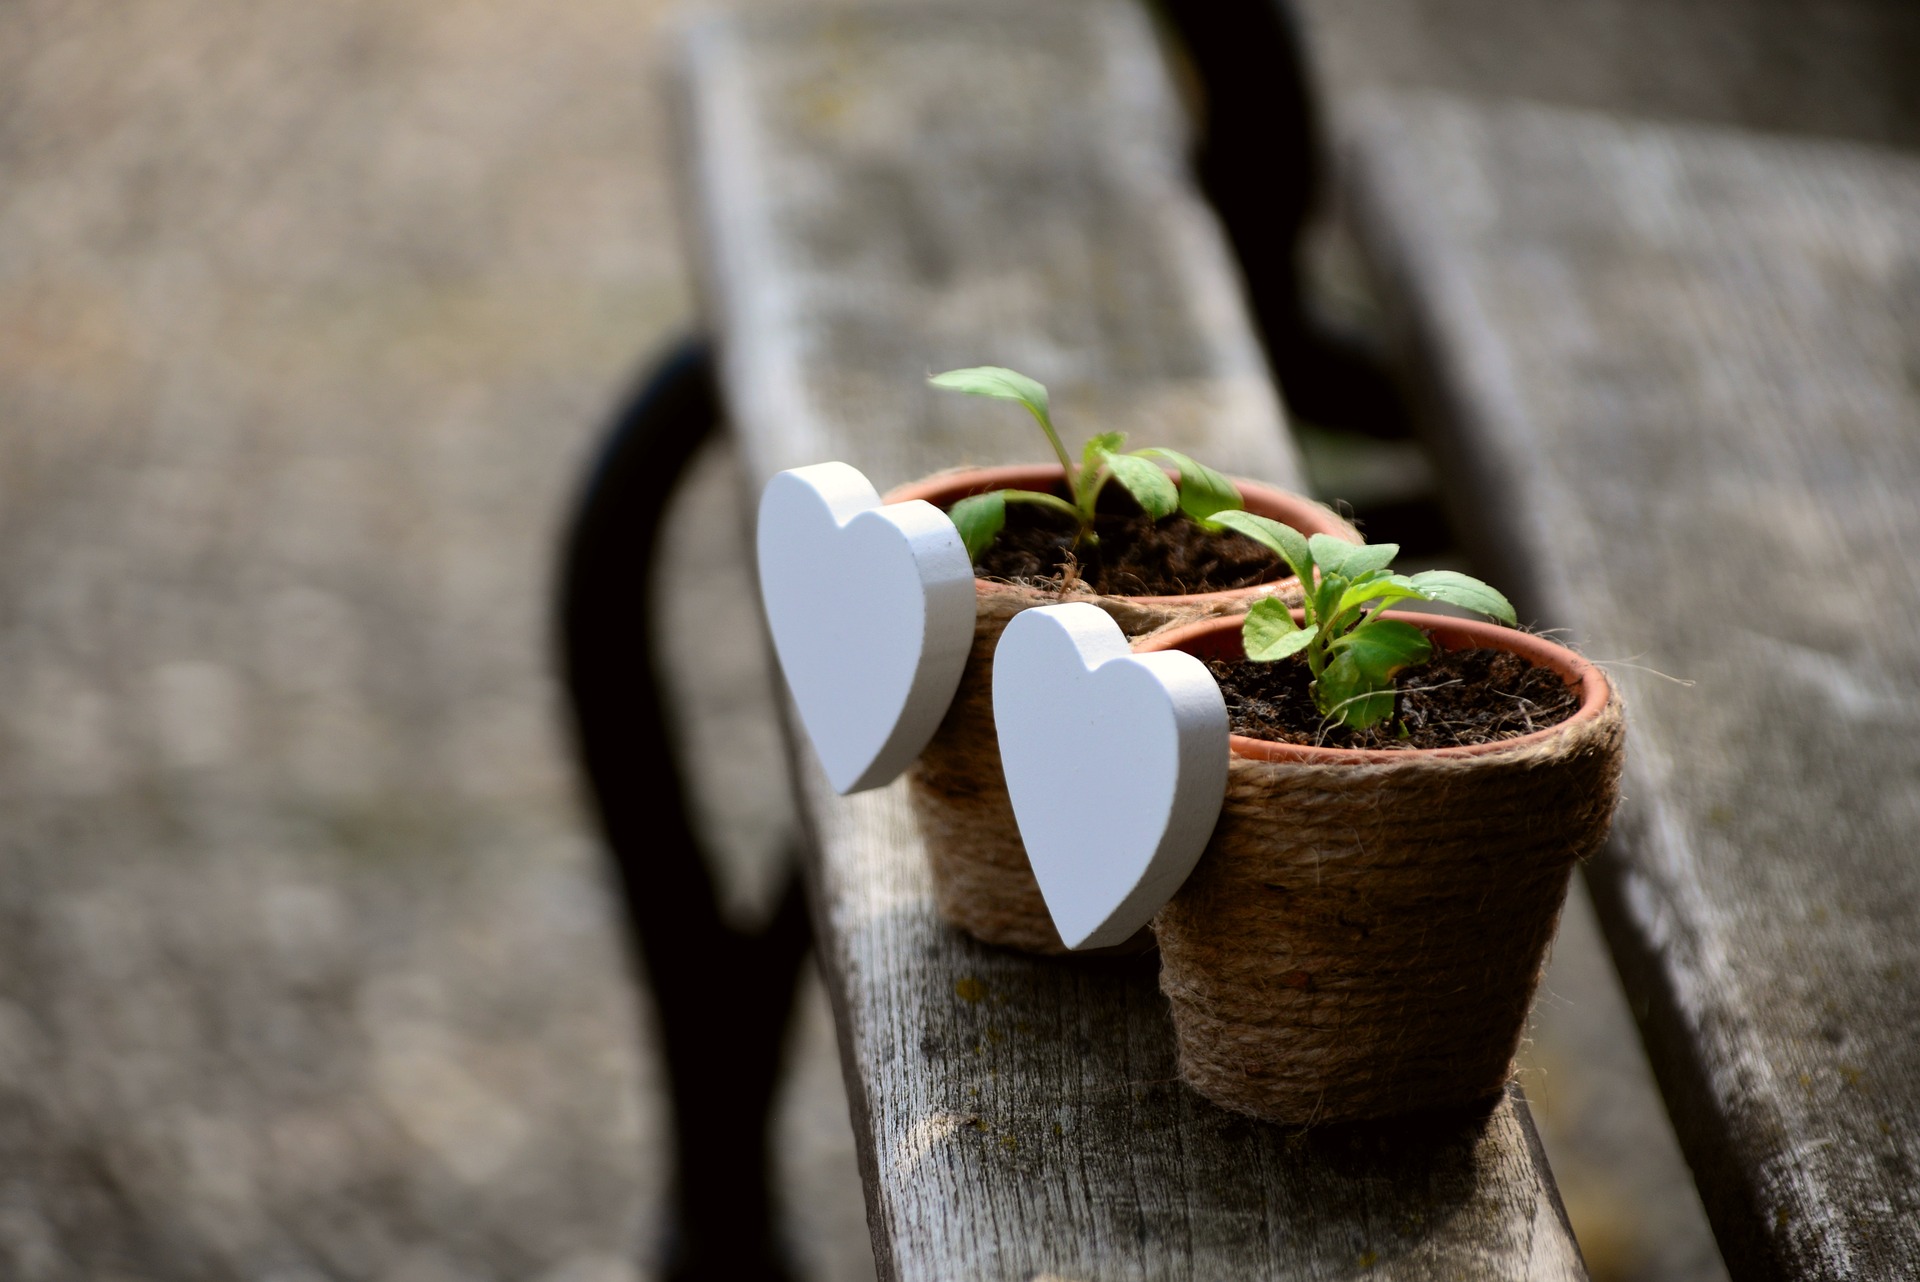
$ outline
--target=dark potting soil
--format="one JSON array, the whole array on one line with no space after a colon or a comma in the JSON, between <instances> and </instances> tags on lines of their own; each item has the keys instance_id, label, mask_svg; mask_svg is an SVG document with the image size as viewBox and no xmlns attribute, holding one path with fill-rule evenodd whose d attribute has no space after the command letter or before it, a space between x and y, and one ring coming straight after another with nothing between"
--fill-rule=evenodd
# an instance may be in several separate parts
<instances>
[{"instance_id":1,"label":"dark potting soil","mask_svg":"<svg viewBox=\"0 0 1920 1282\"><path fill-rule=\"evenodd\" d=\"M1094 525L1096 540L1075 545L1077 524L1067 516L1032 504L1010 503L1002 532L974 565L978 576L1048 588L1078 580L1100 595L1165 596L1222 591L1254 585L1283 577L1289 572L1279 558L1253 541L1230 531L1207 532L1179 513L1155 522L1118 486L1110 484L1102 494Z\"/></svg>"},{"instance_id":2,"label":"dark potting soil","mask_svg":"<svg viewBox=\"0 0 1920 1282\"><path fill-rule=\"evenodd\" d=\"M1270 663L1212 660L1207 664L1222 687L1233 734L1294 744L1371 749L1420 749L1462 746L1518 737L1565 721L1579 708L1579 696L1557 674L1506 651L1486 648L1438 652L1428 664L1399 674L1395 717L1362 733L1326 720L1313 703L1309 686L1312 674L1303 660L1292 658Z\"/></svg>"}]
</instances>

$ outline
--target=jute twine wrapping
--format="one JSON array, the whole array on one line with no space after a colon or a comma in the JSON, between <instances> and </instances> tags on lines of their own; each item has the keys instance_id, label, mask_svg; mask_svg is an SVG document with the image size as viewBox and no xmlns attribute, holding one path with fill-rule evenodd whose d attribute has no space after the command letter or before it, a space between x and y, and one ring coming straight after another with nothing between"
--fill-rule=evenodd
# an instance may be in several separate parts
<instances>
[{"instance_id":1,"label":"jute twine wrapping","mask_svg":"<svg viewBox=\"0 0 1920 1282\"><path fill-rule=\"evenodd\" d=\"M1615 695L1596 718L1565 723L1564 734L1468 758L1413 754L1386 764L1263 761L1234 756L1221 820L1194 873L1153 922L1162 955L1161 987L1172 1003L1181 1073L1190 1084L1226 1108L1295 1125L1375 1118L1484 1100L1505 1084L1574 866L1600 848L1611 821L1623 756L1624 720Z\"/></svg>"},{"instance_id":2,"label":"jute twine wrapping","mask_svg":"<svg viewBox=\"0 0 1920 1282\"><path fill-rule=\"evenodd\" d=\"M1068 952L1054 927L1020 839L1002 769L992 711L992 657L1001 635L1015 614L1032 607L1070 601L1091 603L1111 615L1129 636L1142 636L1212 616L1243 613L1258 596L1273 595L1293 605L1301 599L1298 582L1290 580L1241 593L1185 598L1130 598L1081 592L1065 595L1026 586L979 582L975 640L952 704L931 743L909 772L909 794L925 836L939 911L946 921L989 943L1047 955Z\"/></svg>"}]
</instances>

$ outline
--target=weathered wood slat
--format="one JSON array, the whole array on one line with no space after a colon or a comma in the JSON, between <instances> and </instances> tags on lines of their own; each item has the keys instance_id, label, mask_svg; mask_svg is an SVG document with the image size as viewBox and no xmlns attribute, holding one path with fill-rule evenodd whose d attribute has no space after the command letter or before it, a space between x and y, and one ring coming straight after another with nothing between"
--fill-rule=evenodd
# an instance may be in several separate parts
<instances>
[{"instance_id":1,"label":"weathered wood slat","mask_svg":"<svg viewBox=\"0 0 1920 1282\"><path fill-rule=\"evenodd\" d=\"M1301 476L1217 229L1183 172L1183 127L1152 37L1132 6L1058 3L1022 11L924 6L713 21L690 34L683 103L725 386L752 490L779 468L836 457L856 463L884 487L949 464L1042 458L1043 445L1018 413L925 391L926 372L960 364L1009 363L1048 382L1069 433L1123 427L1241 472L1298 486ZM1517 1097L1479 1123L1304 1138L1216 1110L1175 1081L1171 1032L1151 963L1044 962L977 946L937 922L917 830L899 786L842 800L805 764L802 794L816 849L812 878L824 968L835 1003L882 1274L898 1278L1583 1277L1577 1252Z\"/></svg>"},{"instance_id":2,"label":"weathered wood slat","mask_svg":"<svg viewBox=\"0 0 1920 1282\"><path fill-rule=\"evenodd\" d=\"M1628 798L1613 850L1588 873L1678 1129L1734 1277L1920 1277L1920 863L1912 857L1920 804L1920 328L1920 161L1892 152L1428 98L1377 100L1355 114L1348 147L1365 238L1420 361L1446 452L1487 556L1503 566L1536 618L1569 627L1596 657L1616 659L1635 727Z\"/></svg>"},{"instance_id":3,"label":"weathered wood slat","mask_svg":"<svg viewBox=\"0 0 1920 1282\"><path fill-rule=\"evenodd\" d=\"M1920 8L1901 0L1563 0L1545 6L1528 0L1294 0L1309 34L1322 86L1341 98L1362 90L1429 91L1531 100L1569 107L1855 139L1912 148L1920 144L1920 98L1912 70L1920 60Z\"/></svg>"}]
</instances>

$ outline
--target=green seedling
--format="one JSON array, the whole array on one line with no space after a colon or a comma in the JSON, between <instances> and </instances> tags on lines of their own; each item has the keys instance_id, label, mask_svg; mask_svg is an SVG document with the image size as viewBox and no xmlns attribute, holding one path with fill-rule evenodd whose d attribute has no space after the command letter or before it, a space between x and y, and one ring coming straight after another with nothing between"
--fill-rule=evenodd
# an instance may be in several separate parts
<instances>
[{"instance_id":1,"label":"green seedling","mask_svg":"<svg viewBox=\"0 0 1920 1282\"><path fill-rule=\"evenodd\" d=\"M1155 521L1179 511L1210 532L1225 529L1216 517L1244 507L1238 491L1225 476L1176 451L1156 447L1122 453L1126 437L1120 433L1098 434L1086 442L1076 466L1050 419L1048 391L1042 384L1013 370L997 367L980 367L947 371L928 380L934 387L1023 404L1041 428L1065 472L1071 502L1053 494L1008 488L961 499L948 511L972 559L977 560L1004 528L1007 503L1028 503L1051 509L1073 518L1077 526L1076 542L1098 542L1092 528L1097 500L1108 481L1118 482ZM1179 471L1177 484L1161 466L1164 462Z\"/></svg>"},{"instance_id":2,"label":"green seedling","mask_svg":"<svg viewBox=\"0 0 1920 1282\"><path fill-rule=\"evenodd\" d=\"M1269 596L1251 609L1242 628L1246 657L1264 663L1301 655L1312 673L1312 693L1321 715L1357 730L1367 729L1393 716L1396 674L1429 661L1433 645L1425 633L1407 622L1381 617L1386 607L1403 600L1447 602L1513 627L1518 620L1504 595L1479 580L1454 571L1436 570L1404 576L1388 568L1400 549L1396 544L1354 545L1319 533L1307 538L1286 525L1243 511L1217 513L1215 521L1270 548L1284 559L1303 584L1302 620L1297 623L1287 605Z\"/></svg>"}]
</instances>

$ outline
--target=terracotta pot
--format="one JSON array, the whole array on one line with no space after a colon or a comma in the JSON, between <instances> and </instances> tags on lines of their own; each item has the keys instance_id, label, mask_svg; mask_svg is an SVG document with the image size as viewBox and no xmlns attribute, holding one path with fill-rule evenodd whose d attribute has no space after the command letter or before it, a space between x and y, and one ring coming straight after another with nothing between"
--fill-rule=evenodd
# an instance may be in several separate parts
<instances>
[{"instance_id":1,"label":"terracotta pot","mask_svg":"<svg viewBox=\"0 0 1920 1282\"><path fill-rule=\"evenodd\" d=\"M1161 987L1172 1003L1183 1078L1219 1104L1266 1119L1301 1124L1381 1117L1483 1101L1504 1087L1575 864L1599 850L1611 821L1624 751L1624 719L1604 673L1568 649L1513 629L1429 615L1394 613L1427 631L1438 647L1504 649L1558 673L1581 698L1575 715L1554 727L1501 742L1432 750L1368 750L1298 746L1232 735L1227 796L1216 829L1194 872L1152 923L1162 956ZM1220 618L1159 633L1137 650L1181 649L1204 659L1241 659L1240 618Z\"/></svg>"},{"instance_id":2,"label":"terracotta pot","mask_svg":"<svg viewBox=\"0 0 1920 1282\"><path fill-rule=\"evenodd\" d=\"M1208 617L1242 612L1267 595L1298 601L1298 582L1290 576L1252 587L1212 593L1161 597L1108 596L1079 587L1066 594L1040 588L976 579L978 609L973 647L950 710L926 751L909 772L910 793L926 837L939 907L944 919L988 943L1045 954L1064 953L1021 844L1002 773L991 711L991 660L1000 635L1015 614L1032 607L1077 600L1094 604L1115 618L1130 637ZM942 472L889 493L887 502L922 499L943 507L970 495L1008 488L1046 490L1064 480L1058 465L1018 465ZM1247 509L1309 533L1324 533L1359 542L1354 528L1322 504L1254 482L1235 479Z\"/></svg>"}]
</instances>

